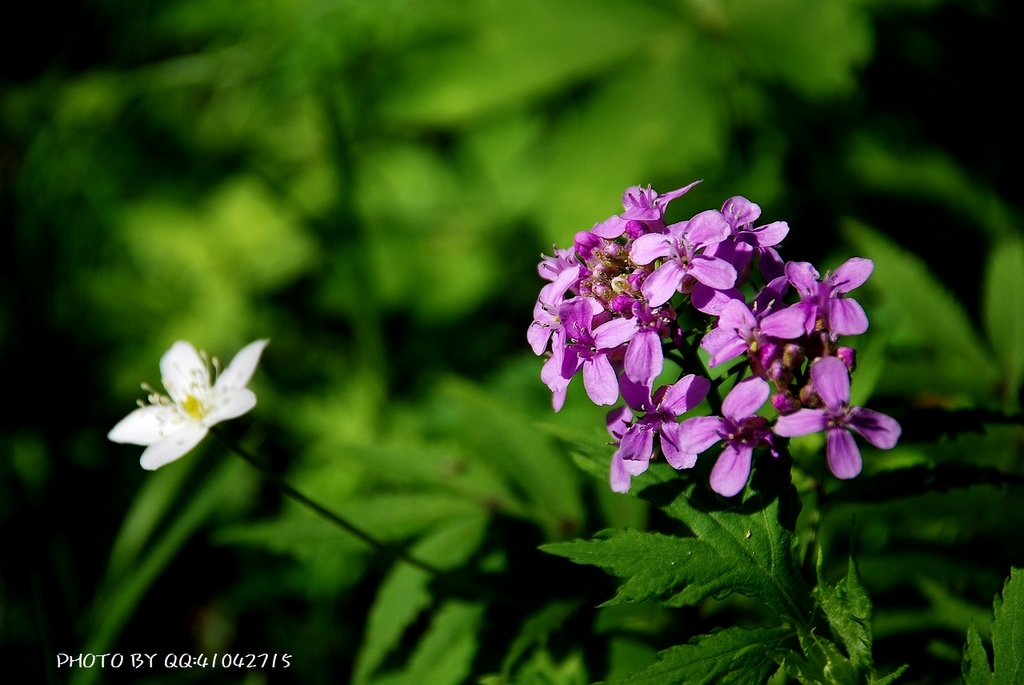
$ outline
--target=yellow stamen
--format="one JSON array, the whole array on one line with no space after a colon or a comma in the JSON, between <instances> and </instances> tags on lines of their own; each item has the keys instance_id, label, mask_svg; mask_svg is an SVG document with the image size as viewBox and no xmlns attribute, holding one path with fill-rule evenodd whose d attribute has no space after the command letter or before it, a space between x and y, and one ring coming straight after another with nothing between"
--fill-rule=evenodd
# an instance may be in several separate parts
<instances>
[{"instance_id":1,"label":"yellow stamen","mask_svg":"<svg viewBox=\"0 0 1024 685\"><path fill-rule=\"evenodd\" d=\"M197 420L202 419L205 413L204 408L200 401L195 396L190 394L185 399L180 406L185 412Z\"/></svg>"}]
</instances>

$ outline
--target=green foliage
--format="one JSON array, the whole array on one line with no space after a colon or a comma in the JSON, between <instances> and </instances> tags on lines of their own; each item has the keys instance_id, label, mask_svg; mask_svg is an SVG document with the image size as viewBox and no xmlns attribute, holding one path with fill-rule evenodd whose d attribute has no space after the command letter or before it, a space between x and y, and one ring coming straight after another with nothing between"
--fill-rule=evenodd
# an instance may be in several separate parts
<instances>
[{"instance_id":1,"label":"green foliage","mask_svg":"<svg viewBox=\"0 0 1024 685\"><path fill-rule=\"evenodd\" d=\"M988 338L1004 379L1001 390L1006 399L1003 407L1009 411L1020 409L1017 392L1024 382L1024 242L1018 237L1005 237L992 245L984 285L984 321Z\"/></svg>"},{"instance_id":2,"label":"green foliage","mask_svg":"<svg viewBox=\"0 0 1024 685\"><path fill-rule=\"evenodd\" d=\"M986 604L1008 563L1020 558L1020 388L1024 384L1021 222L1003 166L1002 108L963 91L956 69L992 75L1007 57L976 65L1002 26L998 3L691 0L683 2L401 0L260 2L242 11L226 0L131 3L101 0L35 20L0 84L1 351L15 381L0 433L0 507L0 657L18 682L64 682L52 664L55 651L291 651L296 682L428 683L763 682L777 663L776 681L891 683L878 675L908 661L921 682L945 682L959 667L959 644L967 624L972 679L988 674ZM872 322L853 387L858 403L897 402L907 439L889 454L864 449L865 473L853 482L817 481L818 445L802 444L792 473L762 456L752 486L733 502L709 494L703 463L691 478L655 467L637 483L643 500L607 492L609 437L599 428L605 408L569 406L555 417L522 337L537 288L536 255L617 210L622 189L637 183L667 190L700 177L706 182L671 208L680 214L743 193L792 226L786 256L802 260L852 250L876 260L876 273L863 289ZM108 444L103 433L131 408L141 381L158 382L157 358L182 337L224 358L249 339L272 339L253 385L260 404L232 433L304 493L447 573L438 579L361 543L281 498L213 443L155 474L138 471L138 449ZM1008 584L992 632L996 677L1005 672L1016 591ZM618 587L595 571L536 554L543 543L560 554L623 578ZM857 565L843 563L854 510L861 530ZM186 673L156 670L138 677L146 685L179 682ZM852 249L837 241L831 217L850 217ZM69 682L102 682L109 673L80 669ZM922 93L942 91L945 107L921 109ZM233 683L238 673L191 673L191 677ZM802 560L822 548L817 578Z\"/></svg>"},{"instance_id":3,"label":"green foliage","mask_svg":"<svg viewBox=\"0 0 1024 685\"><path fill-rule=\"evenodd\" d=\"M778 616L801 623L810 614L806 588L799 577L793 521L780 514L779 492L749 489L740 505L723 507L698 490L703 490L703 484L692 481L683 491L669 494L674 498L663 508L667 513L687 524L697 537L686 538L630 530L606 533L600 539L588 542L555 543L543 546L544 551L568 557L575 562L601 566L613 574L627 579L611 603L655 600L668 606L693 606L710 597L721 599L735 592L763 600ZM675 484L665 482L664 487L648 495L661 497Z\"/></svg>"},{"instance_id":4,"label":"green foliage","mask_svg":"<svg viewBox=\"0 0 1024 685\"><path fill-rule=\"evenodd\" d=\"M769 673L774 666L773 653L792 638L792 631L786 628L767 628L749 629L733 627L715 631L659 653L656 664L620 682L624 685L658 685L693 684L758 685L765 682Z\"/></svg>"},{"instance_id":5,"label":"green foliage","mask_svg":"<svg viewBox=\"0 0 1024 685\"><path fill-rule=\"evenodd\" d=\"M973 624L968 628L967 641L963 655L963 677L965 685L1009 685L1020 682L1024 676L1024 588L1019 578L1020 569L1012 568L1010 575L1006 580L1001 595L996 596L993 604L992 637L992 660L991 664L978 631Z\"/></svg>"}]
</instances>

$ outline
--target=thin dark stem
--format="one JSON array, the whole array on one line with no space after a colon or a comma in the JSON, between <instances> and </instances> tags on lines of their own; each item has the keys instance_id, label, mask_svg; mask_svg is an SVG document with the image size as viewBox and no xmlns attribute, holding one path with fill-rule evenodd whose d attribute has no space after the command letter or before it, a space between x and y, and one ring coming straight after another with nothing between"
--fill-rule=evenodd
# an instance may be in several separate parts
<instances>
[{"instance_id":1,"label":"thin dark stem","mask_svg":"<svg viewBox=\"0 0 1024 685\"><path fill-rule=\"evenodd\" d=\"M459 574L444 571L413 556L400 547L385 544L363 529L324 507L300 492L228 437L220 430L215 428L212 432L230 450L254 467L281 492L347 532L379 552L402 561L431 575L438 581L462 596L468 593L488 601L514 606L518 606L514 599L510 598Z\"/></svg>"},{"instance_id":2,"label":"thin dark stem","mask_svg":"<svg viewBox=\"0 0 1024 685\"><path fill-rule=\"evenodd\" d=\"M281 492L344 530L369 546L382 553L399 559L436 577L442 576L444 572L431 565L408 554L403 549L385 544L361 528L309 498L297 490L253 456L224 435L222 431L214 429L213 432L225 446L254 467Z\"/></svg>"}]
</instances>

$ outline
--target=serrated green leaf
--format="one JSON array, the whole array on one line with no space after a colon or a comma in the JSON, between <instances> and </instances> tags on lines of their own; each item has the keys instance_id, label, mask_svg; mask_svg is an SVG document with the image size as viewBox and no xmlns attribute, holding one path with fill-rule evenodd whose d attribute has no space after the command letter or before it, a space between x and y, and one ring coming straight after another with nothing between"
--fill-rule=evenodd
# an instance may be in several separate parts
<instances>
[{"instance_id":1,"label":"serrated green leaf","mask_svg":"<svg viewBox=\"0 0 1024 685\"><path fill-rule=\"evenodd\" d=\"M735 571L746 576L742 592L762 599L776 613L801 625L811 614L810 591L801 575L797 550L799 542L795 530L800 501L789 478L789 470L772 463L757 469L738 501L724 500L712 492L703 480L684 481L674 472L666 482L646 488L640 495L660 507L669 515L683 522L701 541L714 549L716 557L731 563Z\"/></svg>"},{"instance_id":2,"label":"serrated green leaf","mask_svg":"<svg viewBox=\"0 0 1024 685\"><path fill-rule=\"evenodd\" d=\"M731 627L693 638L687 643L659 652L657 663L622 681L622 685L763 685L775 663L772 654L781 649L793 636L793 630L784 627L751 629Z\"/></svg>"},{"instance_id":3,"label":"serrated green leaf","mask_svg":"<svg viewBox=\"0 0 1024 685\"><path fill-rule=\"evenodd\" d=\"M1021 569L1011 568L1010 577L1006 580L1001 595L996 596L993 603L992 642L992 664L990 669L987 653L978 632L973 624L969 627L962 666L964 681L967 685L1016 685L1024 681L1024 582L1021 578Z\"/></svg>"},{"instance_id":4,"label":"serrated green leaf","mask_svg":"<svg viewBox=\"0 0 1024 685\"><path fill-rule=\"evenodd\" d=\"M909 665L903 665L892 673L882 678L872 681L871 685L890 685L896 681L909 667Z\"/></svg>"},{"instance_id":5,"label":"serrated green leaf","mask_svg":"<svg viewBox=\"0 0 1024 685\"><path fill-rule=\"evenodd\" d=\"M693 606L710 597L723 598L735 592L769 601L775 597L770 582L765 582L765 569L747 559L724 556L711 544L695 538L682 538L655 533L627 530L611 534L604 540L578 541L545 545L540 548L544 551L566 557L577 563L599 566L616 576L627 580L604 606L627 602L656 601L667 606Z\"/></svg>"},{"instance_id":6,"label":"serrated green leaf","mask_svg":"<svg viewBox=\"0 0 1024 685\"><path fill-rule=\"evenodd\" d=\"M871 622L872 606L870 598L862 583L858 566L852 554L850 556L847 576L834 585L828 584L821 573L822 555L819 547L818 566L818 584L815 590L815 597L829 622L835 637L840 640L845 648L853 667L864 673L872 673L872 641Z\"/></svg>"},{"instance_id":7,"label":"serrated green leaf","mask_svg":"<svg viewBox=\"0 0 1024 685\"><path fill-rule=\"evenodd\" d=\"M986 271L984 285L984 315L988 338L1005 378L1005 396L1011 405L1015 402L1024 374L1024 243L1016 236L1002 238L993 245Z\"/></svg>"},{"instance_id":8,"label":"serrated green leaf","mask_svg":"<svg viewBox=\"0 0 1024 685\"><path fill-rule=\"evenodd\" d=\"M992 672L987 653L976 627L972 624L968 629L967 639L964 649L962 667L963 681L964 685L989 685L992 681Z\"/></svg>"},{"instance_id":9,"label":"serrated green leaf","mask_svg":"<svg viewBox=\"0 0 1024 685\"><path fill-rule=\"evenodd\" d=\"M994 600L994 617L992 629L993 657L993 685L1018 685L1024 682L1024 580L1021 576L1021 569L1013 568L1009 577L1004 585L1002 595Z\"/></svg>"}]
</instances>

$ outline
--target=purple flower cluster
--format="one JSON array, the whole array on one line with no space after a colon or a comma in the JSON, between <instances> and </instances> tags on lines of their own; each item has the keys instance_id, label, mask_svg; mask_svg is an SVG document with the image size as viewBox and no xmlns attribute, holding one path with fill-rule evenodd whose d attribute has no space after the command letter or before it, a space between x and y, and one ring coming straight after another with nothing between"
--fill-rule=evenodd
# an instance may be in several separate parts
<instances>
[{"instance_id":1,"label":"purple flower cluster","mask_svg":"<svg viewBox=\"0 0 1024 685\"><path fill-rule=\"evenodd\" d=\"M580 372L587 395L597 405L615 405L621 396L626 406L611 410L607 424L616 446L609 479L614 492L627 492L632 478L644 472L659 453L676 469L692 468L700 454L719 443L724 447L711 472L711 489L727 497L742 491L749 477L754 449L761 447L777 458L776 439L825 431L828 466L838 478L852 478L861 471L861 455L850 431L857 432L877 448L894 447L902 430L896 420L863 407L850 407L850 374L855 364L855 350L839 344L840 336L861 334L869 328L864 309L847 294L865 282L874 268L870 259L853 258L823 277L809 262L783 262L777 249L790 230L785 221L758 225L761 208L743 197L728 198L720 210L706 210L683 222L665 224L666 206L692 189L697 182L663 195L650 188L631 187L623 195L624 211L576 235L572 249L554 249L554 256L543 256L537 272L549 282L541 289L527 337L536 355L547 355L540 377L553 393L554 410L562 409L570 381ZM706 403L720 409L717 415L680 418L703 403L714 389L696 349L698 342L707 355L709 369L733 361L735 366L718 383L734 374L739 379L722 401ZM658 386L667 357L682 366L677 382ZM776 416L774 422L759 413L769 400Z\"/></svg>"}]
</instances>

